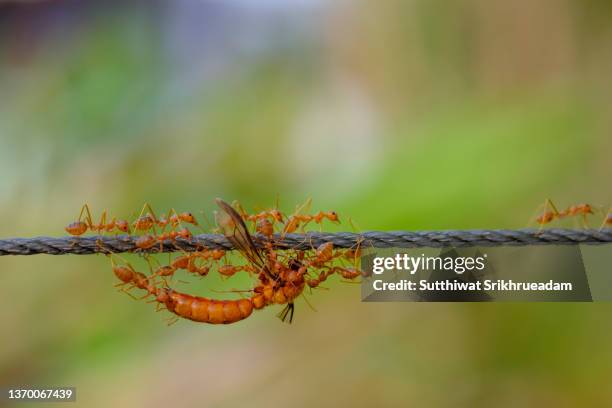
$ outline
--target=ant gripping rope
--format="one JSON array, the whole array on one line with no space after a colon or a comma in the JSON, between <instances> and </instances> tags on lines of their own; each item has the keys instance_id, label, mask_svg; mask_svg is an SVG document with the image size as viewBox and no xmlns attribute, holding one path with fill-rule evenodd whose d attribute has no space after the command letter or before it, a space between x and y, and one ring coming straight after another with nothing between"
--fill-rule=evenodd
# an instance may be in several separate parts
<instances>
[{"instance_id":1,"label":"ant gripping rope","mask_svg":"<svg viewBox=\"0 0 612 408\"><path fill-rule=\"evenodd\" d=\"M146 291L145 297L153 296L158 307L164 307L178 318L213 324L228 324L243 320L250 316L253 309L257 310L274 305L286 305L278 315L280 319L289 323L293 320L296 299L304 294L304 287L316 288L330 276L337 273L347 279L354 279L362 274L355 266L349 267L337 263L356 259L360 249L336 250L330 242L308 250L285 249L279 253L275 248L274 233L284 233L299 227L303 230L310 221L320 225L324 218L337 223L340 217L334 211L320 212L313 215L302 215L302 211L310 205L310 200L301 206L289 217L285 217L277 207L249 215L237 201L233 206L220 199L216 199L219 210L215 215L217 226L247 262L243 266L220 261L225 258L225 251L218 249L205 249L171 258L167 264L153 268L147 255L143 254L149 265L150 274L146 275L137 271L125 260L121 266L116 264L111 253L111 261L114 273L120 281L119 285L128 295L133 288ZM229 278L242 270L256 279L252 289L233 292L248 292L248 297L237 300L217 300L179 292L169 286L167 279L172 279L180 269L203 278L215 269L222 277ZM142 250L153 247L155 243L174 238L182 222L192 225L198 225L192 214L172 211L158 219L150 205L145 204L138 217L132 224L135 231L142 233L136 240L136 247ZM255 244L249 228L245 222L252 224L254 232L259 233L259 245ZM161 228L160 235L155 231L156 227ZM164 231L168 227L173 229L169 232Z\"/></svg>"}]
</instances>

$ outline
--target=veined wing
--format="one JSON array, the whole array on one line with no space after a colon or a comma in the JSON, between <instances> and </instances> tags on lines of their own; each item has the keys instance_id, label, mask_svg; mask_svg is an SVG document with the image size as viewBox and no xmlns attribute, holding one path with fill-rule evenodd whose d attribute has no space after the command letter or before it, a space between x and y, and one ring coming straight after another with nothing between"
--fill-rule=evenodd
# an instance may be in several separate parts
<instances>
[{"instance_id":1,"label":"veined wing","mask_svg":"<svg viewBox=\"0 0 612 408\"><path fill-rule=\"evenodd\" d=\"M264 271L269 274L268 268L265 260L260 251L255 245L245 223L242 218L233 207L221 199L217 197L215 200L218 206L221 208L222 212L215 212L215 218L218 225L222 230L226 238L253 264Z\"/></svg>"}]
</instances>

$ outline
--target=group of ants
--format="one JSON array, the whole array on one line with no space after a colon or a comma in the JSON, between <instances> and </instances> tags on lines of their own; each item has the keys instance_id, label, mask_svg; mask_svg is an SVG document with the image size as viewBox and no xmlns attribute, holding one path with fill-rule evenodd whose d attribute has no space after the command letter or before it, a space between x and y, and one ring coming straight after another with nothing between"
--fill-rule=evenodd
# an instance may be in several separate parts
<instances>
[{"instance_id":1,"label":"group of ants","mask_svg":"<svg viewBox=\"0 0 612 408\"><path fill-rule=\"evenodd\" d=\"M360 243L349 249L335 248L331 242L324 243L315 248L311 246L277 249L285 234L304 231L311 222L320 225L325 221L340 223L338 214L333 211L320 211L314 214L303 214L310 205L310 200L297 208L293 214L286 216L277 207L250 214L235 200L231 205L217 197L219 211L215 211L216 231L221 232L246 261L243 265L230 265L224 249L197 248L194 252L181 252L165 266L148 254L159 243L160 252L166 244L177 243L178 238L196 245L189 227L197 227L204 231L192 213L170 210L167 215L157 217L149 204L145 204L140 214L133 222L112 218L109 222L106 211L102 213L99 223L94 223L87 203L82 208L78 220L68 225L65 229L69 234L78 237L89 231L97 234L112 233L137 234L133 237L136 250L148 263L149 274L136 270L131 263L106 248L102 251L110 257L113 272L120 282L115 286L130 295L134 288L145 292L141 299L150 298L150 302L155 303L158 311L164 308L175 315L168 321L170 325L180 318L211 324L230 324L248 318L253 312L275 304L285 306L278 316L284 322L292 323L295 307L295 300L304 293L305 288L322 288L321 284L334 274L341 276L346 282L352 282L364 275L358 266L361 255ZM254 287L248 290L232 290L240 295L240 300L220 300L183 293L171 288L169 281L180 270L201 277L207 276L212 270L227 278L243 271L256 279ZM103 245L99 239L97 245Z\"/></svg>"},{"instance_id":2,"label":"group of ants","mask_svg":"<svg viewBox=\"0 0 612 408\"><path fill-rule=\"evenodd\" d=\"M108 221L106 211L102 213L99 223L94 223L87 203L82 208L78 220L64 228L69 234L78 237L89 231L100 235L113 232L131 235L135 232L134 245L149 265L149 275L138 271L126 260L107 250L114 274L121 281L116 286L127 293L136 288L145 292L143 298L152 297L158 311L164 308L175 315L170 321L171 324L181 318L212 324L230 324L246 319L252 312L275 304L286 305L277 316L283 321L292 322L297 298L302 295L306 287L316 289L332 275L336 274L350 282L365 275L357 265L361 256L360 241L354 248L338 249L330 241L309 249L285 248L278 250L279 242L286 234L298 231L303 232L310 223L322 224L325 220L335 223L341 222L335 211L301 214L310 204L310 200L297 208L293 214L286 216L277 207L250 214L235 200L231 205L217 197L216 202L220 211L215 211L216 231L221 232L247 262L241 265L229 264L225 250L202 248L190 253L185 252L163 265L148 255L147 251L159 243L161 252L165 244L175 242L178 238L194 244L192 232L185 225L201 228L193 213L171 210L158 218L150 205L145 204L140 214L133 222L114 218ZM219 300L182 293L171 288L168 281L180 270L201 277L207 276L213 269L226 279L242 271L257 279L253 289L237 291L242 298L235 300ZM534 219L542 231L544 225L569 217L582 217L583 226L587 227L587 217L603 210L588 204L578 204L559 211L552 201L546 199L543 212ZM612 208L604 217L601 228L612 226ZM257 233L256 241L251 233ZM153 267L152 259L158 264Z\"/></svg>"}]
</instances>

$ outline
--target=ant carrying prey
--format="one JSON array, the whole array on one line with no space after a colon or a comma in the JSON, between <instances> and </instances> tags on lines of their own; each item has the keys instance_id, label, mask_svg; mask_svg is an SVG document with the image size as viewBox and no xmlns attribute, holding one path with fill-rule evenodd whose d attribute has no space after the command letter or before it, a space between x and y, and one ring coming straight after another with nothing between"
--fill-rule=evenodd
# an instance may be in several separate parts
<instances>
[{"instance_id":1,"label":"ant carrying prey","mask_svg":"<svg viewBox=\"0 0 612 408\"><path fill-rule=\"evenodd\" d=\"M152 297L158 309L165 308L174 315L174 322L179 318L214 324L229 324L249 318L253 311L276 305L285 305L278 317L289 323L293 320L296 300L301 297L308 303L304 293L305 288L316 289L333 274L348 280L354 280L363 275L356 263L360 253L359 247L345 250L337 249L330 242L305 251L292 248L276 249L277 233L291 232L299 227L302 231L311 221L320 225L324 219L339 223L339 217L335 211L319 212L312 215L303 215L303 210L310 206L310 200L298 207L290 217L285 217L277 207L249 215L237 201L231 205L220 199L215 199L219 210L215 214L216 226L246 262L241 264L230 263L222 249L202 249L196 252L181 254L173 259L171 254L167 264L156 261L159 265L153 268L148 255L142 254L149 264L150 275L139 272L127 263L118 266L111 257L113 270L122 285L128 285L129 290L136 288L145 292L145 297ZM230 279L239 272L246 272L249 279L254 280L251 289L229 291L241 295L239 300L223 300L201 297L178 291L170 287L170 282L177 273L187 273L206 279L214 270L225 279ZM160 237L167 238L182 223L197 225L195 218L189 213L178 213L174 210L158 219L149 204L145 204L134 225L134 230L145 233L137 238L137 248L142 249L152 248ZM161 234L153 235L149 232L156 227L163 229ZM165 227L171 227L173 231L165 232ZM348 261L354 261L349 265L343 265Z\"/></svg>"}]
</instances>

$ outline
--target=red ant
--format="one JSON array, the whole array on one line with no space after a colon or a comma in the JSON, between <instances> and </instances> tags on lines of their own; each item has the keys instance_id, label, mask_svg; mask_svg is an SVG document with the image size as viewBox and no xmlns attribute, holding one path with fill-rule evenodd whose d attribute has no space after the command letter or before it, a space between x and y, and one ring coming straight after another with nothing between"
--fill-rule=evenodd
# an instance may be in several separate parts
<instances>
[{"instance_id":1,"label":"red ant","mask_svg":"<svg viewBox=\"0 0 612 408\"><path fill-rule=\"evenodd\" d=\"M138 237L135 242L135 246L139 249L148 249L153 247L157 241L157 237L149 234L147 234Z\"/></svg>"},{"instance_id":2,"label":"red ant","mask_svg":"<svg viewBox=\"0 0 612 408\"><path fill-rule=\"evenodd\" d=\"M275 208L268 210L261 211L257 214L248 214L237 200L233 201L232 205L239 213L243 220L252 222L256 223L261 220L271 219L272 223L276 222L283 223L284 217L282 213L278 209L278 196L277 198Z\"/></svg>"},{"instance_id":3,"label":"red ant","mask_svg":"<svg viewBox=\"0 0 612 408\"><path fill-rule=\"evenodd\" d=\"M612 206L608 211L604 219L600 228L601 229L603 229L605 227L612 227Z\"/></svg>"},{"instance_id":4,"label":"red ant","mask_svg":"<svg viewBox=\"0 0 612 408\"><path fill-rule=\"evenodd\" d=\"M123 232L130 233L128 221L122 220L117 220L114 218L109 222L106 221L107 211L103 211L100 220L98 224L94 224L88 204L84 204L81 210L78 220L68 225L65 229L70 235L79 236L83 234L89 230L100 234L104 232L111 232L115 229ZM82 220L84 215L85 221Z\"/></svg>"},{"instance_id":5,"label":"red ant","mask_svg":"<svg viewBox=\"0 0 612 408\"><path fill-rule=\"evenodd\" d=\"M183 222L197 226L199 225L192 213L188 212L177 213L174 209L170 210L174 213L169 219L170 223L175 227L181 222Z\"/></svg>"},{"instance_id":6,"label":"red ant","mask_svg":"<svg viewBox=\"0 0 612 408\"><path fill-rule=\"evenodd\" d=\"M296 231L301 226L301 230L303 231L307 225L311 222L321 225L324 219L327 219L332 222L336 223L340 223L338 214L334 211L320 211L316 214L311 215L305 214L303 215L299 213L305 208L311 205L311 199L308 199L305 203L296 210L293 215L290 216L285 224L283 233L291 233Z\"/></svg>"},{"instance_id":7,"label":"red ant","mask_svg":"<svg viewBox=\"0 0 612 408\"><path fill-rule=\"evenodd\" d=\"M287 233L292 233L296 231L300 227L301 223L301 218L300 220L299 214L305 209L309 208L311 204L312 200L308 198L305 203L300 206L298 206L292 215L288 217L288 218L284 225L283 231L283 235Z\"/></svg>"},{"instance_id":8,"label":"red ant","mask_svg":"<svg viewBox=\"0 0 612 408\"><path fill-rule=\"evenodd\" d=\"M583 224L586 228L587 224L587 216L590 214L594 214L593 207L588 204L584 203L582 204L574 205L569 207L565 210L558 214L561 217L582 215Z\"/></svg>"},{"instance_id":9,"label":"red ant","mask_svg":"<svg viewBox=\"0 0 612 408\"><path fill-rule=\"evenodd\" d=\"M177 213L175 209L171 209L166 217L162 218L158 223L158 226L162 227L162 233L159 237L160 243L167 239L174 241L176 238L191 239L193 235L190 230L182 226L183 222L199 227L199 225L192 213L188 212ZM164 230L169 223L172 227L172 230L168 233L164 235ZM176 229L179 224L181 227L177 232Z\"/></svg>"},{"instance_id":10,"label":"red ant","mask_svg":"<svg viewBox=\"0 0 612 408\"><path fill-rule=\"evenodd\" d=\"M155 227L158 222L158 220L153 210L149 204L145 203L139 215L132 225L133 225L135 231L147 232L152 229L156 236ZM149 211L144 215L145 210Z\"/></svg>"},{"instance_id":11,"label":"red ant","mask_svg":"<svg viewBox=\"0 0 612 408\"><path fill-rule=\"evenodd\" d=\"M179 257L170 263L170 265L160 266L154 273L154 275L161 276L172 276L177 270L182 269L194 274L201 276L206 276L210 270L210 266L207 265L197 266L195 262L198 257L198 253L192 253L192 254Z\"/></svg>"},{"instance_id":12,"label":"red ant","mask_svg":"<svg viewBox=\"0 0 612 408\"><path fill-rule=\"evenodd\" d=\"M237 273L237 272L244 271L249 272L249 273L253 271L253 268L252 268L247 265L240 266L236 266L228 264L224 265L222 265L218 267L218 273L223 276L230 277Z\"/></svg>"},{"instance_id":13,"label":"red ant","mask_svg":"<svg viewBox=\"0 0 612 408\"><path fill-rule=\"evenodd\" d=\"M111 261L112 269L115 275L115 276L122 282L114 286L121 288L127 284L132 284L129 288L123 291L129 294L129 290L134 287L147 290L151 288L154 283L144 274L135 270L133 266L128 262L121 258L125 264L125 266L116 264L111 254Z\"/></svg>"},{"instance_id":14,"label":"red ant","mask_svg":"<svg viewBox=\"0 0 612 408\"><path fill-rule=\"evenodd\" d=\"M317 277L313 279L306 279L306 282L310 288L316 288L335 272L333 269L329 269L326 271L321 271L318 277Z\"/></svg>"},{"instance_id":15,"label":"red ant","mask_svg":"<svg viewBox=\"0 0 612 408\"><path fill-rule=\"evenodd\" d=\"M550 199L546 199L544 206L544 212L536 218L536 222L540 225L540 229L542 229L544 225L549 223L557 219L561 219L567 217L574 217L580 215L583 217L583 225L587 227L587 216L590 214L594 214L593 206L585 203L571 206L562 211L558 211L556 207Z\"/></svg>"},{"instance_id":16,"label":"red ant","mask_svg":"<svg viewBox=\"0 0 612 408\"><path fill-rule=\"evenodd\" d=\"M88 223L81 221L82 213L83 209L77 221L71 223L65 227L66 232L67 232L71 235L75 236L79 236L83 234L87 231L89 227Z\"/></svg>"}]
</instances>

